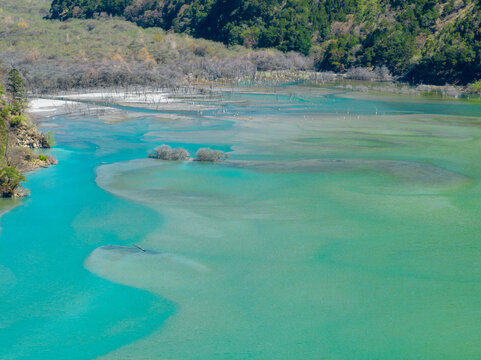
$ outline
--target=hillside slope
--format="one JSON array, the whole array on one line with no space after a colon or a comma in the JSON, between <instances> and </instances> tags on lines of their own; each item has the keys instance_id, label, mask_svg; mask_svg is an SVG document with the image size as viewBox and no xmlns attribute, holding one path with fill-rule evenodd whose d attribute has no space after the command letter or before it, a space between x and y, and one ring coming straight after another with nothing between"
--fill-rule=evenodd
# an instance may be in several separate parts
<instances>
[{"instance_id":1,"label":"hillside slope","mask_svg":"<svg viewBox=\"0 0 481 360\"><path fill-rule=\"evenodd\" d=\"M240 45L257 48L274 47L282 51L296 51L314 57L316 69L323 70L343 71L353 66L369 67L386 65L394 75L401 75L415 83L424 82L434 84L465 84L481 78L481 6L479 0L387 0L318 0L141 0L53 0L49 13L51 19L90 18L102 13L123 16L143 27L156 27L223 42L229 45Z\"/></svg>"},{"instance_id":2,"label":"hillside slope","mask_svg":"<svg viewBox=\"0 0 481 360\"><path fill-rule=\"evenodd\" d=\"M23 75L27 89L32 92L55 92L81 88L146 86L159 87L184 87L196 83L224 79L231 81L254 77L257 71L287 70L294 71L313 69L313 59L297 53L283 53L274 49L249 49L242 46L229 47L219 42L194 38L186 33L178 34L153 27L143 28L120 17L97 15L93 19L71 18L63 22L45 19L52 0L1 0L0 5L0 67L3 60L4 68L17 67Z\"/></svg>"}]
</instances>

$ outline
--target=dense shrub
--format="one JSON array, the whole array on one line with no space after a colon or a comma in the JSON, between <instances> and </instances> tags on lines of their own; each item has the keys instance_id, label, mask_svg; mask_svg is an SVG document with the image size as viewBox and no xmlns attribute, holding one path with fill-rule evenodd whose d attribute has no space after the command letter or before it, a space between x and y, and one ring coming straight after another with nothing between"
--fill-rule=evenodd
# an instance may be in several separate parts
<instances>
[{"instance_id":1,"label":"dense shrub","mask_svg":"<svg viewBox=\"0 0 481 360\"><path fill-rule=\"evenodd\" d=\"M222 161L228 158L228 154L222 151L218 150L213 150L209 148L202 148L197 151L196 155L197 157L196 161L211 162L215 162Z\"/></svg>"},{"instance_id":2,"label":"dense shrub","mask_svg":"<svg viewBox=\"0 0 481 360\"><path fill-rule=\"evenodd\" d=\"M186 160L189 156L189 155L188 151L182 148L174 148L171 155L171 160Z\"/></svg>"},{"instance_id":3,"label":"dense shrub","mask_svg":"<svg viewBox=\"0 0 481 360\"><path fill-rule=\"evenodd\" d=\"M50 148L56 145L56 144L53 133L50 131L49 131L44 134L44 138L45 140L43 146L44 144L44 148Z\"/></svg>"},{"instance_id":4,"label":"dense shrub","mask_svg":"<svg viewBox=\"0 0 481 360\"><path fill-rule=\"evenodd\" d=\"M9 121L11 127L17 127L27 122L27 119L22 115L15 115L11 117Z\"/></svg>"},{"instance_id":5,"label":"dense shrub","mask_svg":"<svg viewBox=\"0 0 481 360\"><path fill-rule=\"evenodd\" d=\"M481 80L479 80L474 82L469 85L469 90L472 94L473 93L481 94Z\"/></svg>"},{"instance_id":6,"label":"dense shrub","mask_svg":"<svg viewBox=\"0 0 481 360\"><path fill-rule=\"evenodd\" d=\"M189 155L188 151L182 148L175 148L173 149L168 145L165 144L155 148L153 152L149 154L149 157L157 159L177 161L184 160L188 159Z\"/></svg>"}]
</instances>

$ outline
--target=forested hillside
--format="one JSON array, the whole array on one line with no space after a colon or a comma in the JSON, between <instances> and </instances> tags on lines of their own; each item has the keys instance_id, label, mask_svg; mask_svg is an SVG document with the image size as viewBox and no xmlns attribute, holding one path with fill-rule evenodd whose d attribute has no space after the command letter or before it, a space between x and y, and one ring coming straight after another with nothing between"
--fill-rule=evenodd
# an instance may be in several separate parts
<instances>
[{"instance_id":1,"label":"forested hillside","mask_svg":"<svg viewBox=\"0 0 481 360\"><path fill-rule=\"evenodd\" d=\"M50 11L50 18L65 20L71 17L82 18L93 17L102 12L123 17L143 27L156 27L223 42L230 45L243 45L247 47L274 47L283 51L295 51L313 56L317 70L343 71L353 66L374 67L386 65L393 74L404 77L414 83L424 82L434 84L466 84L481 77L481 0L318 0L78 0L53 0Z\"/></svg>"},{"instance_id":2,"label":"forested hillside","mask_svg":"<svg viewBox=\"0 0 481 360\"><path fill-rule=\"evenodd\" d=\"M263 76L263 71L279 80L279 76L269 72L283 72L282 79L287 75L292 79L333 78L332 74L317 74L313 72L313 58L294 52L283 53L275 49L251 49L241 46L227 46L222 43L193 37L185 33L167 32L157 27L143 28L119 16L95 15L93 19L71 18L66 21L46 20L52 0L0 0L0 70L16 67L24 78L27 91L37 93L68 91L81 88L142 86L178 88L215 81L239 81Z\"/></svg>"}]
</instances>

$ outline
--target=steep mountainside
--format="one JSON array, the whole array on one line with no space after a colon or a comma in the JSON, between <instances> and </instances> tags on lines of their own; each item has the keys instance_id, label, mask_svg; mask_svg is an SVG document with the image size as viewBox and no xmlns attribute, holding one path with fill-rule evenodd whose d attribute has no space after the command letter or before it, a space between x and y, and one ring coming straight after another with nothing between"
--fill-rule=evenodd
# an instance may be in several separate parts
<instances>
[{"instance_id":1,"label":"steep mountainside","mask_svg":"<svg viewBox=\"0 0 481 360\"><path fill-rule=\"evenodd\" d=\"M313 56L317 69L341 71L353 66L387 66L393 74L402 76L414 83L442 84L446 83L465 84L481 78L481 0L475 0L317 0L105 0L53 0L50 10L50 18L65 20L72 17L81 18L93 17L102 12L114 15L120 15L144 27L158 27L223 42L230 45L240 44L249 47L274 47L284 51L295 51Z\"/></svg>"}]
</instances>

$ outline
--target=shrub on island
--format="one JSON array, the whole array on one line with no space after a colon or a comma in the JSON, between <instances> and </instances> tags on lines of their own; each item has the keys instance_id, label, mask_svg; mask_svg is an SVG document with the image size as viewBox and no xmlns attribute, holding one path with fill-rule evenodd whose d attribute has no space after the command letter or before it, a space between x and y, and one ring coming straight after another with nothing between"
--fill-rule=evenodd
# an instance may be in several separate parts
<instances>
[{"instance_id":1,"label":"shrub on island","mask_svg":"<svg viewBox=\"0 0 481 360\"><path fill-rule=\"evenodd\" d=\"M188 151L182 148L176 148L172 149L169 145L164 145L154 148L153 152L149 153L149 157L152 158L163 160L180 161L188 159L189 155Z\"/></svg>"},{"instance_id":2,"label":"shrub on island","mask_svg":"<svg viewBox=\"0 0 481 360\"><path fill-rule=\"evenodd\" d=\"M218 150L213 150L209 148L202 148L197 151L196 156L197 154L197 161L210 162L217 162L222 161L228 158L228 154L222 151Z\"/></svg>"}]
</instances>

